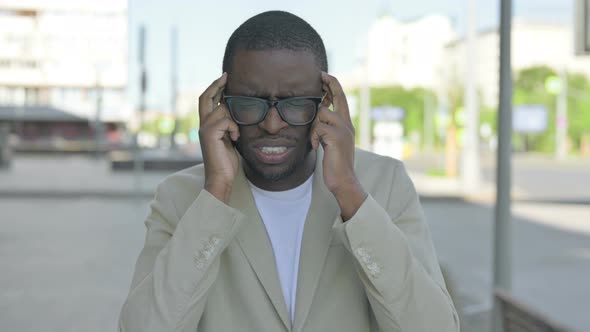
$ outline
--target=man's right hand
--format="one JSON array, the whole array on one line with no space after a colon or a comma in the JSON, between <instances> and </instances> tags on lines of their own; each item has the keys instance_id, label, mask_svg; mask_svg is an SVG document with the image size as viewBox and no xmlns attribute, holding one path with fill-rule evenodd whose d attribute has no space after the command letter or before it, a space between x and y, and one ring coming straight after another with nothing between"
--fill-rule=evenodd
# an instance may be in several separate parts
<instances>
[{"instance_id":1,"label":"man's right hand","mask_svg":"<svg viewBox=\"0 0 590 332\"><path fill-rule=\"evenodd\" d=\"M237 125L232 119L227 108L224 104L219 104L227 79L227 73L224 73L221 77L214 81L203 93L199 98L199 111L200 123L199 136L205 170L205 184L204 189L223 202L228 203L233 183L238 167L238 155L231 141L236 141L239 137L239 129Z\"/></svg>"}]
</instances>

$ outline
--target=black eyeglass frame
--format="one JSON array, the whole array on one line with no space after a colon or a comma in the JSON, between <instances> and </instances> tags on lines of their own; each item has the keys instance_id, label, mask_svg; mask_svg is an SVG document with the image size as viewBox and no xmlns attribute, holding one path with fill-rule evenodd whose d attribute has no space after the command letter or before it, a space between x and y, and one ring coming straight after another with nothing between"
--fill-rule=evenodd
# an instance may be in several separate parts
<instances>
[{"instance_id":1,"label":"black eyeglass frame","mask_svg":"<svg viewBox=\"0 0 590 332\"><path fill-rule=\"evenodd\" d=\"M313 122L317 116L319 106L324 99L326 94L320 97L316 96L299 96L276 100L270 100L256 97L244 96L227 95L223 94L222 98L225 103L228 107L230 115L235 123L242 126L257 125L263 121L267 116L269 111L272 107L276 108L281 119L291 126L302 126L307 125ZM226 100L232 98L236 98L253 100L260 101L264 102L267 106L262 115L258 121L254 123L245 123L237 120L229 104ZM314 101L316 105L314 114L311 120L304 123L300 123L294 124L286 120L281 110L278 106L281 103L301 99L305 99Z\"/></svg>"}]
</instances>

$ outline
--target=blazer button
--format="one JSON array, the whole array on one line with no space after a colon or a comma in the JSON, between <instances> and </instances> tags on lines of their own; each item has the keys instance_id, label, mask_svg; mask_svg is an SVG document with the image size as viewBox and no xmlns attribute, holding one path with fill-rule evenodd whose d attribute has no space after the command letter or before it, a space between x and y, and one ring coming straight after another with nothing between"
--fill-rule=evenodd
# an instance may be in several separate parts
<instances>
[{"instance_id":1,"label":"blazer button","mask_svg":"<svg viewBox=\"0 0 590 332\"><path fill-rule=\"evenodd\" d=\"M367 268L372 276L375 277L379 276L381 269L377 263L373 262L369 264L368 263Z\"/></svg>"},{"instance_id":2,"label":"blazer button","mask_svg":"<svg viewBox=\"0 0 590 332\"><path fill-rule=\"evenodd\" d=\"M372 258L366 249L362 247L360 247L356 249L355 252L360 261L364 263L366 266L366 264L370 264L372 262Z\"/></svg>"}]
</instances>

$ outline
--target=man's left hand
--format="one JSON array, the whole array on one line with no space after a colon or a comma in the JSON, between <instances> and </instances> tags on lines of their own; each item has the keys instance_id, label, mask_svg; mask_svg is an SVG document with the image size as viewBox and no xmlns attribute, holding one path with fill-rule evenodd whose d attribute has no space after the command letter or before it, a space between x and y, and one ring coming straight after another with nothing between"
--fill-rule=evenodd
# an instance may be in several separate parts
<instances>
[{"instance_id":1,"label":"man's left hand","mask_svg":"<svg viewBox=\"0 0 590 332\"><path fill-rule=\"evenodd\" d=\"M320 143L324 149L323 168L323 176L325 184L335 197L341 209L341 215L344 221L350 219L362 205L367 196L356 176L354 169L355 137L355 131L353 127L345 94L340 84L336 78L322 71L322 80L324 89L327 93L319 109L311 131L311 138L312 148L317 149ZM329 110L329 105L333 105L334 111Z\"/></svg>"}]
</instances>

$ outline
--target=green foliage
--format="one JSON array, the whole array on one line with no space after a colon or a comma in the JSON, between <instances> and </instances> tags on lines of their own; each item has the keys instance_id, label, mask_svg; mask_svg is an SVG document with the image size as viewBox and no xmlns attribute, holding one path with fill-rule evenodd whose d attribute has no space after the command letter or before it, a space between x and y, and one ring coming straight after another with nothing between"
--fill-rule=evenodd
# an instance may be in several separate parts
<instances>
[{"instance_id":1,"label":"green foliage","mask_svg":"<svg viewBox=\"0 0 590 332\"><path fill-rule=\"evenodd\" d=\"M177 124L178 126L177 133L182 133L188 135L191 129L198 128L199 125L198 116L191 112L186 115L179 118ZM155 119L157 120L145 121L142 126L142 131L152 134L156 136L160 136L161 134L158 128L158 124L161 119Z\"/></svg>"},{"instance_id":2,"label":"green foliage","mask_svg":"<svg viewBox=\"0 0 590 332\"><path fill-rule=\"evenodd\" d=\"M199 127L199 123L198 114L191 112L188 113L188 114L183 117L180 118L178 122L179 127L178 130L179 133L183 133L187 135L188 135L191 130Z\"/></svg>"},{"instance_id":3,"label":"green foliage","mask_svg":"<svg viewBox=\"0 0 590 332\"><path fill-rule=\"evenodd\" d=\"M590 135L590 81L584 76L580 74L570 74L568 78L568 88L570 91L570 95L568 98L568 124L569 122L568 134L571 139L575 150L579 150L580 146L581 138L584 135Z\"/></svg>"},{"instance_id":4,"label":"green foliage","mask_svg":"<svg viewBox=\"0 0 590 332\"><path fill-rule=\"evenodd\" d=\"M517 145L523 145L525 140L527 149L539 152L544 152L548 153L554 150L555 146L555 121L556 97L547 92L545 88L545 80L550 76L556 75L555 71L548 67L544 66L526 68L518 73L514 83L513 100L514 105L537 104L543 105L547 108L548 114L548 127L546 132L537 134L529 134L516 138Z\"/></svg>"},{"instance_id":5,"label":"green foliage","mask_svg":"<svg viewBox=\"0 0 590 332\"><path fill-rule=\"evenodd\" d=\"M434 177L446 177L446 172L444 169L436 168L431 168L433 169L429 169L426 171L426 175Z\"/></svg>"},{"instance_id":6,"label":"green foliage","mask_svg":"<svg viewBox=\"0 0 590 332\"><path fill-rule=\"evenodd\" d=\"M433 92L422 88L408 89L398 86L390 86L388 87L381 87L371 88L370 92L371 104L371 108L376 107L388 106L393 107L399 107L405 110L405 117L402 122L404 129L404 136L406 137L413 132L418 132L423 138L425 128L423 128L424 120L425 99L428 98L430 100L429 104L433 113L436 105L436 98ZM358 90L354 90L348 93L359 98L360 94ZM358 116L353 118L353 123L358 129ZM427 130L435 130L433 128Z\"/></svg>"},{"instance_id":7,"label":"green foliage","mask_svg":"<svg viewBox=\"0 0 590 332\"><path fill-rule=\"evenodd\" d=\"M545 85L545 81L549 76L558 75L553 69L545 66L538 66L525 69L519 72L516 78L514 85L513 100L515 105L532 104L540 104L545 106L548 111L548 127L546 132L537 134L532 134L519 138L525 142L530 150L549 153L555 150L556 120L556 114L557 96L552 95L546 91ZM568 75L567 83L568 99L568 117L569 121L568 135L571 139L575 150L579 149L579 144L582 134L590 134L590 83L587 77L580 74L572 73Z\"/></svg>"},{"instance_id":8,"label":"green foliage","mask_svg":"<svg viewBox=\"0 0 590 332\"><path fill-rule=\"evenodd\" d=\"M483 124L488 124L492 127L493 133L497 133L497 110L494 108L486 107L482 106L480 109L479 118L480 127Z\"/></svg>"}]
</instances>

